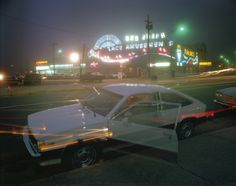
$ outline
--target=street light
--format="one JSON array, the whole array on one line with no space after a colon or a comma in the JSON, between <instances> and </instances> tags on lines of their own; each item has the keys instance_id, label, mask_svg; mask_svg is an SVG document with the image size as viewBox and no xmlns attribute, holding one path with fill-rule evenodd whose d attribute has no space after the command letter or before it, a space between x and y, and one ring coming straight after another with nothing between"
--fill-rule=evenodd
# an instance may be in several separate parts
<instances>
[{"instance_id":1,"label":"street light","mask_svg":"<svg viewBox=\"0 0 236 186\"><path fill-rule=\"evenodd\" d=\"M72 52L69 57L71 62L75 64L76 63L79 61L79 54L76 52ZM72 70L71 68L72 72L72 74L74 70L73 70L75 67L75 65L73 65Z\"/></svg>"},{"instance_id":2,"label":"street light","mask_svg":"<svg viewBox=\"0 0 236 186\"><path fill-rule=\"evenodd\" d=\"M183 36L187 35L188 31L189 30L187 24L185 23L181 23L183 24L177 24L174 29L171 30L172 36L173 38L171 39L175 40L175 43L179 43L179 41L180 39L182 44L183 42ZM175 53L174 55L175 44L173 43L174 44L170 45L171 62L170 69L172 78L175 78L176 64L176 59L174 62L174 57Z\"/></svg>"},{"instance_id":3,"label":"street light","mask_svg":"<svg viewBox=\"0 0 236 186\"><path fill-rule=\"evenodd\" d=\"M74 53L71 53L69 57L71 62L76 63L79 61L79 54L76 52L72 52Z\"/></svg>"},{"instance_id":4,"label":"street light","mask_svg":"<svg viewBox=\"0 0 236 186\"><path fill-rule=\"evenodd\" d=\"M186 24L179 24L178 26L177 24L176 33L178 35L180 35L187 34L188 30L188 28Z\"/></svg>"},{"instance_id":5,"label":"street light","mask_svg":"<svg viewBox=\"0 0 236 186\"><path fill-rule=\"evenodd\" d=\"M223 63L225 67L226 65L227 69L230 65L230 60L226 57L224 55L220 55L219 57Z\"/></svg>"},{"instance_id":6,"label":"street light","mask_svg":"<svg viewBox=\"0 0 236 186\"><path fill-rule=\"evenodd\" d=\"M58 51L58 54L62 54L63 50L62 52L62 49L58 49L57 53Z\"/></svg>"},{"instance_id":7,"label":"street light","mask_svg":"<svg viewBox=\"0 0 236 186\"><path fill-rule=\"evenodd\" d=\"M181 26L180 29L181 32L185 30L185 27Z\"/></svg>"}]
</instances>

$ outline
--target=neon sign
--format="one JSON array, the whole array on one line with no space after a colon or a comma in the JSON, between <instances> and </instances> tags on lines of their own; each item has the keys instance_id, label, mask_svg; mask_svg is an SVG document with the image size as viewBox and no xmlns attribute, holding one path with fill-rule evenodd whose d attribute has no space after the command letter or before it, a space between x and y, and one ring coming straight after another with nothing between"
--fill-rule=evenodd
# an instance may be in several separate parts
<instances>
[{"instance_id":1,"label":"neon sign","mask_svg":"<svg viewBox=\"0 0 236 186\"><path fill-rule=\"evenodd\" d=\"M184 49L184 54L188 56L195 57L196 56L195 52L188 49Z\"/></svg>"},{"instance_id":2,"label":"neon sign","mask_svg":"<svg viewBox=\"0 0 236 186\"><path fill-rule=\"evenodd\" d=\"M165 48L165 46L169 48L169 47L173 46L173 41L167 41L166 39L166 35L163 31L162 33L154 33L150 34L150 38L149 47L147 42L148 36L147 34L143 34L142 36L136 35L126 35L124 38L124 43L122 43L120 39L116 36L112 35L106 35L101 37L96 43L93 49L91 49L89 53L89 57L92 57L97 58L104 62L109 62L111 63L118 62L122 63L130 61L130 59L136 58L140 56L141 55L147 55L147 51L148 47L151 50L156 49L155 52L156 52L160 55L165 55L163 56L171 57ZM162 50L157 50L161 48Z\"/></svg>"},{"instance_id":3,"label":"neon sign","mask_svg":"<svg viewBox=\"0 0 236 186\"><path fill-rule=\"evenodd\" d=\"M44 65L48 64L48 61L44 60L40 60L42 61L37 61L35 62L37 66L38 65Z\"/></svg>"},{"instance_id":4,"label":"neon sign","mask_svg":"<svg viewBox=\"0 0 236 186\"><path fill-rule=\"evenodd\" d=\"M198 53L189 49L185 48L184 49L181 45L177 45L176 53L177 65L177 66L190 65L197 65L199 62Z\"/></svg>"},{"instance_id":5,"label":"neon sign","mask_svg":"<svg viewBox=\"0 0 236 186\"><path fill-rule=\"evenodd\" d=\"M147 41L148 39L148 34L146 33L147 34L143 34L141 38L139 35L126 35L125 38L125 42L137 42L141 40L143 41ZM166 34L163 32L159 33L154 33L150 34L149 39L151 40L164 39L166 38Z\"/></svg>"}]
</instances>

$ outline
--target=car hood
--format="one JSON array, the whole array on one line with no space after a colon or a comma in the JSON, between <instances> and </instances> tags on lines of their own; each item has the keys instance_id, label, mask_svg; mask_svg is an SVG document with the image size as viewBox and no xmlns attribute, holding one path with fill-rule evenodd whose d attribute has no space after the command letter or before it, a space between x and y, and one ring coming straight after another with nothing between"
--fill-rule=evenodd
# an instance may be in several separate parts
<instances>
[{"instance_id":1,"label":"car hood","mask_svg":"<svg viewBox=\"0 0 236 186\"><path fill-rule=\"evenodd\" d=\"M228 88L222 89L217 92L219 92L223 94L225 94L231 96L236 96L236 87L230 87Z\"/></svg>"},{"instance_id":2,"label":"car hood","mask_svg":"<svg viewBox=\"0 0 236 186\"><path fill-rule=\"evenodd\" d=\"M28 117L28 125L30 130L34 135L37 140L44 138L47 136L54 136L60 134L66 134L64 133L70 134L77 133L80 131L87 131L93 129L103 129L107 127L106 118L85 108L80 104L73 104L75 105L64 106L51 109L31 114Z\"/></svg>"}]
</instances>

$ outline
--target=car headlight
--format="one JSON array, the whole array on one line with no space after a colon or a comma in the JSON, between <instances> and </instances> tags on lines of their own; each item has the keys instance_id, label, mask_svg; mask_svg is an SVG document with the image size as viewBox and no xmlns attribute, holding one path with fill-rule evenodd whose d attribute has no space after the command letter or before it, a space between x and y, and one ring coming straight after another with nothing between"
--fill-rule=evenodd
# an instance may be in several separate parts
<instances>
[{"instance_id":1,"label":"car headlight","mask_svg":"<svg viewBox=\"0 0 236 186\"><path fill-rule=\"evenodd\" d=\"M4 79L4 75L2 74L0 74L0 81L3 81Z\"/></svg>"},{"instance_id":2,"label":"car headlight","mask_svg":"<svg viewBox=\"0 0 236 186\"><path fill-rule=\"evenodd\" d=\"M216 92L216 96L218 97L222 97L224 95L220 92Z\"/></svg>"}]
</instances>

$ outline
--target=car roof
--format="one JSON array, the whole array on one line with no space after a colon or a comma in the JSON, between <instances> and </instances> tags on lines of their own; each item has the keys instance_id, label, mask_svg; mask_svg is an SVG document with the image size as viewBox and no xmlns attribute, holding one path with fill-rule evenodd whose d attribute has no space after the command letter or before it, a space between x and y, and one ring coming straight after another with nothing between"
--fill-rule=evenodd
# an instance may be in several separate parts
<instances>
[{"instance_id":1,"label":"car roof","mask_svg":"<svg viewBox=\"0 0 236 186\"><path fill-rule=\"evenodd\" d=\"M120 95L126 96L131 95L142 93L146 93L163 92L169 92L170 90L170 88L164 87L159 85L145 84L137 84L127 83L124 83L120 84L113 84L105 86L104 89Z\"/></svg>"}]
</instances>

